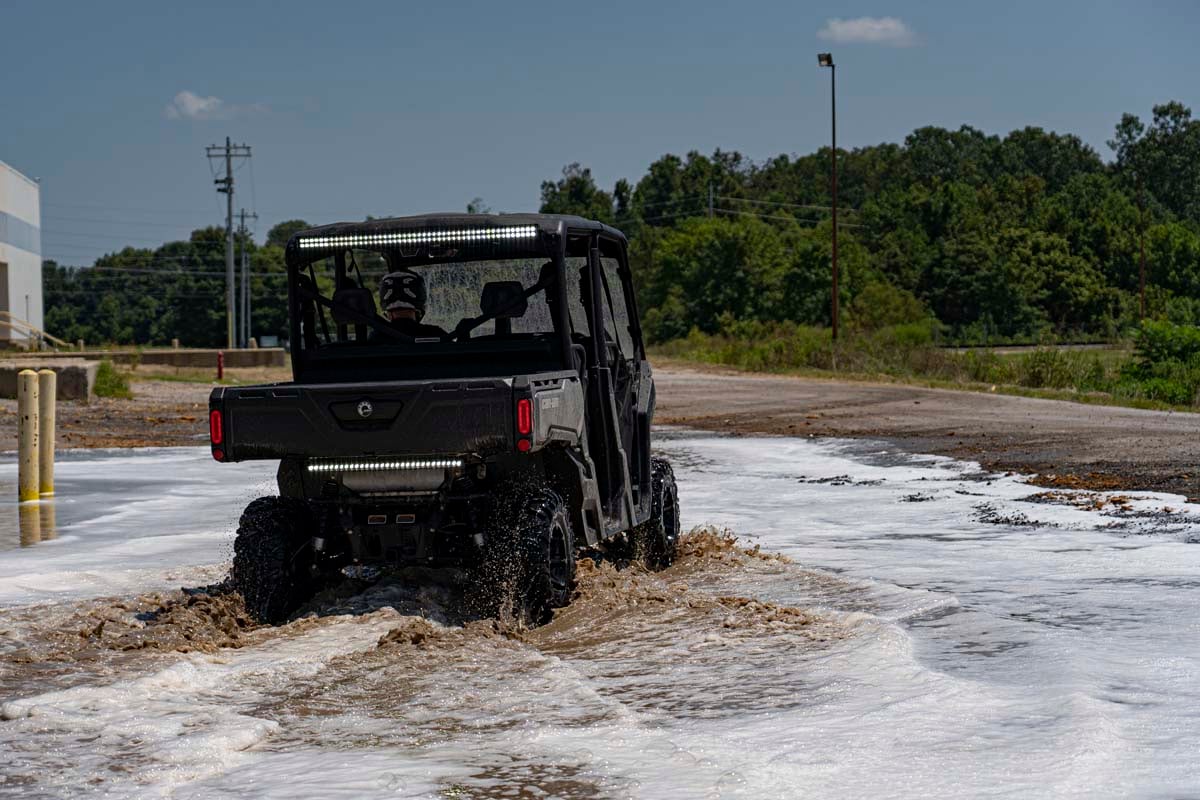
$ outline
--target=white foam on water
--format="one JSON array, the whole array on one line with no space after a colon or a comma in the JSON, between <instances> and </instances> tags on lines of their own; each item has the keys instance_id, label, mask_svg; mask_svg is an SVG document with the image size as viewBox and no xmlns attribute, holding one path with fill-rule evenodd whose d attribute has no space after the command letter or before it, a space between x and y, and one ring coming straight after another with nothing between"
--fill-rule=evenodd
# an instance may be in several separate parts
<instances>
[{"instance_id":1,"label":"white foam on water","mask_svg":"<svg viewBox=\"0 0 1200 800\"><path fill-rule=\"evenodd\" d=\"M388 609L360 617L344 618L333 624L289 636L285 628L268 646L221 651L219 655L192 655L154 673L100 685L88 684L0 703L0 718L6 720L2 742L7 751L6 780L18 785L37 778L39 789L63 790L90 783L102 785L108 796L168 795L174 788L235 767L248 760L244 751L273 735L279 724L254 715L254 701L282 685L316 674L334 657L374 648L380 637L395 625L398 615ZM56 758L70 762L72 770L47 773L33 748L53 741Z\"/></svg>"},{"instance_id":2,"label":"white foam on water","mask_svg":"<svg viewBox=\"0 0 1200 800\"><path fill-rule=\"evenodd\" d=\"M799 789L842 796L1005 793L1021 796L1150 796L1200 789L1200 770L1186 754L1200 747L1200 627L1191 610L1200 585L1200 547L1189 544L1200 530L1200 508L1177 496L1138 492L1116 516L1028 499L1042 491L1017 476L971 479L977 466L938 458L900 459L865 453L862 444L707 438L669 442L665 449L680 455L681 508L685 523L723 523L772 550L863 583L876 604L877 630L806 664L804 674L837 689L812 710L763 726L736 726L770 750Z\"/></svg>"},{"instance_id":3,"label":"white foam on water","mask_svg":"<svg viewBox=\"0 0 1200 800\"><path fill-rule=\"evenodd\" d=\"M16 466L14 461L0 462L0 607L170 588L199 581L230 558L233 534L242 508L255 496L274 493L274 463L216 464L201 448L147 448L130 451L65 451L56 465L56 497L53 502L55 521L53 536L32 547L16 548L20 533L15 496Z\"/></svg>"},{"instance_id":4,"label":"white foam on water","mask_svg":"<svg viewBox=\"0 0 1200 800\"><path fill-rule=\"evenodd\" d=\"M817 610L845 633L820 643L773 633L750 636L700 625L678 629L669 642L630 626L627 638L548 653L527 645L474 640L450 651L403 645L336 662L331 655L368 651L388 620L330 619L316 630L212 657L188 656L161 672L7 703L0 734L0 759L40 770L32 785L0 784L23 796L52 795L101 775L107 792L186 797L405 797L537 795L619 797L1156 797L1200 794L1200 622L1194 611L1200 583L1200 508L1172 495L1136 492L1114 505L1103 496L1064 492L1048 499L1018 476L979 476L976 465L933 457L905 457L860 443L672 435L661 443L676 464L684 525L718 524L800 565L712 577L710 589ZM67 527L76 538L0 554L0 603L28 604L104 591L153 589L165 576L213 562L209 550L227 542L238 511L270 471L210 464L204 451L167 451L161 466L155 453L93 458L75 477L125 475L127 494L137 494L137 476L170 486L150 515L172 522L150 535L142 512L114 516L95 499ZM106 587L86 580L118 566L128 571ZM193 517L199 512L220 520L219 530Z\"/></svg>"}]
</instances>

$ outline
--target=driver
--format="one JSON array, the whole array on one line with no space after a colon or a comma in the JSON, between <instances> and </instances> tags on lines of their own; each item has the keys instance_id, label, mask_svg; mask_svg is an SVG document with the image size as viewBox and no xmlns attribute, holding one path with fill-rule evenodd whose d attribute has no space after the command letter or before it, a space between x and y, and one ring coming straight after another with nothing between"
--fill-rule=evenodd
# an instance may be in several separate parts
<instances>
[{"instance_id":1,"label":"driver","mask_svg":"<svg viewBox=\"0 0 1200 800\"><path fill-rule=\"evenodd\" d=\"M438 326L423 324L421 320L425 314L427 305L427 291L423 278L415 272L406 270L389 273L380 280L379 290L381 305L392 327L403 334L416 338L443 338L447 333Z\"/></svg>"}]
</instances>

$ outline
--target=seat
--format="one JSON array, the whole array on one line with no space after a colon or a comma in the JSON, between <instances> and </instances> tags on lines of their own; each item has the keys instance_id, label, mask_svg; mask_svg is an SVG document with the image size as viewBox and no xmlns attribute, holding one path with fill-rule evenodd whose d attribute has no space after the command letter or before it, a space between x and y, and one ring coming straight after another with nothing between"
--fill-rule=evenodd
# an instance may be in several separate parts
<instances>
[{"instance_id":1,"label":"seat","mask_svg":"<svg viewBox=\"0 0 1200 800\"><path fill-rule=\"evenodd\" d=\"M495 335L502 336L512 335L511 319L525 316L528 306L524 286L518 281L493 281L485 284L482 291L480 305L481 314L495 320Z\"/></svg>"},{"instance_id":2,"label":"seat","mask_svg":"<svg viewBox=\"0 0 1200 800\"><path fill-rule=\"evenodd\" d=\"M367 326L366 320L376 317L375 294L365 287L345 287L335 291L332 297L331 316L338 327L354 325L356 341L366 341Z\"/></svg>"}]
</instances>

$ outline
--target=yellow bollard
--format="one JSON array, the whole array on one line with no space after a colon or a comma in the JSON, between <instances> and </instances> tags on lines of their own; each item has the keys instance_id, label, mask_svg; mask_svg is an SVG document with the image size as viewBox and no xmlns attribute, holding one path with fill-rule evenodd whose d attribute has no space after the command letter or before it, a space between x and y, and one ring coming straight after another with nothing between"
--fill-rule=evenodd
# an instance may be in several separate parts
<instances>
[{"instance_id":1,"label":"yellow bollard","mask_svg":"<svg viewBox=\"0 0 1200 800\"><path fill-rule=\"evenodd\" d=\"M44 496L54 494L54 471L56 436L55 432L56 416L56 373L48 368L38 371L38 400L39 422L38 436L39 444L39 495Z\"/></svg>"},{"instance_id":2,"label":"yellow bollard","mask_svg":"<svg viewBox=\"0 0 1200 800\"><path fill-rule=\"evenodd\" d=\"M25 369L18 374L18 477L19 502L38 500L40 496L38 462L39 458L38 429L38 377L36 371Z\"/></svg>"}]
</instances>

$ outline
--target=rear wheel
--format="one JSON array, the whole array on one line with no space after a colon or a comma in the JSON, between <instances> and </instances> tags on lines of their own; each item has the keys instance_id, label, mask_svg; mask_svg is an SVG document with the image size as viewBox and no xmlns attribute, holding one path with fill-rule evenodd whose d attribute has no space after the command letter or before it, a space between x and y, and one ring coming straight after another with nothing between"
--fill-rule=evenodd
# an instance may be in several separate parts
<instances>
[{"instance_id":1,"label":"rear wheel","mask_svg":"<svg viewBox=\"0 0 1200 800\"><path fill-rule=\"evenodd\" d=\"M528 619L536 625L550 620L553 609L568 606L575 583L575 544L568 511L564 502L558 494L547 490L529 504L525 510L521 540L524 546L527 577L525 588L525 609Z\"/></svg>"},{"instance_id":2,"label":"rear wheel","mask_svg":"<svg viewBox=\"0 0 1200 800\"><path fill-rule=\"evenodd\" d=\"M653 458L652 463L652 513L648 520L634 529L632 538L635 554L642 559L649 569L660 570L670 566L675 561L680 534L678 501L676 485L672 467L669 462L661 458Z\"/></svg>"},{"instance_id":3,"label":"rear wheel","mask_svg":"<svg viewBox=\"0 0 1200 800\"><path fill-rule=\"evenodd\" d=\"M313 568L314 558L312 543L314 524L310 510L304 501L285 497L263 497L252 501L242 514L234 544L234 555L230 581L233 589L241 593L248 613L260 623L275 624L283 621L313 595L317 586Z\"/></svg>"},{"instance_id":4,"label":"rear wheel","mask_svg":"<svg viewBox=\"0 0 1200 800\"><path fill-rule=\"evenodd\" d=\"M473 574L471 593L475 610L489 616L508 617L538 626L549 621L555 608L566 607L570 602L575 582L575 541L568 510L560 495L548 489L536 489L522 501L513 502L499 512L488 538L482 563Z\"/></svg>"}]
</instances>

